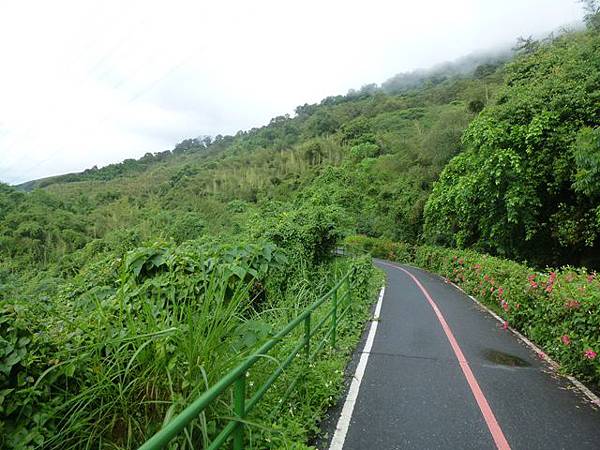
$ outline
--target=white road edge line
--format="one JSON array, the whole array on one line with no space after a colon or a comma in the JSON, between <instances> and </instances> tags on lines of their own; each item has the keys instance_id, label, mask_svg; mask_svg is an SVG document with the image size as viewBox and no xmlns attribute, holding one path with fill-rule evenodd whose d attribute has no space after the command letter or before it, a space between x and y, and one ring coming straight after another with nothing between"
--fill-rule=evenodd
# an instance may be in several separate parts
<instances>
[{"instance_id":1,"label":"white road edge line","mask_svg":"<svg viewBox=\"0 0 600 450\"><path fill-rule=\"evenodd\" d=\"M350 423L362 380L364 375L378 325L383 298L385 294L385 284L381 289L365 345L361 355L337 424L335 432L330 445L329 450L342 450Z\"/></svg>"},{"instance_id":2,"label":"white road edge line","mask_svg":"<svg viewBox=\"0 0 600 450\"><path fill-rule=\"evenodd\" d=\"M519 339L534 351L540 358L544 360L556 371L560 368L560 365L552 359L540 348L523 335L520 332L509 326L508 329ZM600 407L600 398L595 394L581 382L571 375L562 375L567 379L587 397L596 406ZM466 292L459 286L452 282L448 282L453 286L466 295L474 302L501 323L504 324L504 320L485 305L474 297Z\"/></svg>"}]
</instances>

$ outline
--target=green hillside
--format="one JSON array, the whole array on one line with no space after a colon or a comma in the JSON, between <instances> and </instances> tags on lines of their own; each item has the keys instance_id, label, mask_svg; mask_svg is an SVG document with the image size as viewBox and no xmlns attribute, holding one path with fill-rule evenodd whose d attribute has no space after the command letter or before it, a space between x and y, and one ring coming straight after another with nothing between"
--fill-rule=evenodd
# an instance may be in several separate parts
<instances>
[{"instance_id":1,"label":"green hillside","mask_svg":"<svg viewBox=\"0 0 600 450\"><path fill-rule=\"evenodd\" d=\"M590 30L567 33L541 41L525 41L506 64L499 58L483 57L463 71L451 66L429 73L398 76L385 83L298 107L294 116L277 117L264 127L212 139L187 139L173 150L86 171L26 183L18 187L0 186L0 448L132 448L140 443L265 338L334 284L337 275L354 266L360 272L351 323L341 337L340 352L309 372L313 395L307 403L300 394L289 401L293 413L274 420L260 413L253 417L257 439L269 448L302 447L317 432L316 423L341 390L343 366L360 333L379 279L365 258L335 258L332 252L344 237L354 235L480 251L539 267L573 264L597 269L600 225L600 36L590 21ZM189 432L197 439L213 438L220 417L227 414L222 404ZM277 389L266 402L277 402ZM184 438L177 448L188 448Z\"/></svg>"},{"instance_id":2,"label":"green hillside","mask_svg":"<svg viewBox=\"0 0 600 450\"><path fill-rule=\"evenodd\" d=\"M265 127L224 137L218 136L212 141L185 140L175 150L86 171L26 183L20 188L43 187L44 191L29 195L11 194L13 207L4 210L6 225L2 227L2 251L8 251L11 258L29 263L48 263L69 254L92 239L105 238L113 232L135 231L140 242L158 237L179 240L198 236L178 236L170 222L182 216L197 216L203 227L214 232L235 231L240 214L271 207L270 202L302 202L310 198L334 202L321 196L337 196L336 204L344 209L346 231L388 236L400 239L415 239L420 233L423 206L433 182L450 158L459 152L462 132L481 107L490 102L502 79L502 69L487 65L478 77L456 76L423 82L423 87L400 95L387 94L381 91L358 93L324 99L320 104L299 106L295 117L276 117ZM42 216L53 220L55 214L45 214L47 209L59 210L70 217L80 218L72 226L62 220L53 232L51 222L39 233L25 231L25 223L34 228ZM365 221L364 208L370 211L371 220ZM23 228L21 233L9 225L17 223ZM43 247L47 256L39 258Z\"/></svg>"}]
</instances>

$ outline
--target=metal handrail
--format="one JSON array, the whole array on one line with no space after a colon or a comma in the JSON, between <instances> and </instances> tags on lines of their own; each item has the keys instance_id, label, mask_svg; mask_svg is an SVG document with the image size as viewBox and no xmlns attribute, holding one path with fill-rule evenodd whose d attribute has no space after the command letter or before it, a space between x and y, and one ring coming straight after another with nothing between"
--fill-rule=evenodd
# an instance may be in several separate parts
<instances>
[{"instance_id":1,"label":"metal handrail","mask_svg":"<svg viewBox=\"0 0 600 450\"><path fill-rule=\"evenodd\" d=\"M138 450L159 450L163 448L177 435L206 409L210 403L231 386L234 385L233 408L235 415L211 443L207 449L217 449L226 442L229 436L233 434L233 450L242 450L244 440L244 419L285 369L293 362L297 355L304 349L304 355L307 361L317 355L331 336L331 347L335 347L338 321L343 317L349 308L350 297L350 276L355 269L351 269L337 282L335 286L313 303L275 335L212 386L176 416L141 446ZM250 399L246 399L246 372L260 359L301 323L305 324L303 337L261 387L254 394ZM330 298L332 302L332 308L319 322L316 326L311 328L311 314ZM330 329L312 354L310 350L310 340L330 318ZM297 377L290 385L280 403L284 401L301 378ZM348 288L342 299L338 299L338 292L345 282ZM338 316L338 305L342 301L348 305L342 313Z\"/></svg>"}]
</instances>

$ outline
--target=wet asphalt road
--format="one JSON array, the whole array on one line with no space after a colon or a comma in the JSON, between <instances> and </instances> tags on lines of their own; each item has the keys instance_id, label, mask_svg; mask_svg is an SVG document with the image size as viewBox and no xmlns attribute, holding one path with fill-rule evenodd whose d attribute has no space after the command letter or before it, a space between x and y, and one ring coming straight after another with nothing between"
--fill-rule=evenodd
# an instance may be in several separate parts
<instances>
[{"instance_id":1,"label":"wet asphalt road","mask_svg":"<svg viewBox=\"0 0 600 450\"><path fill-rule=\"evenodd\" d=\"M498 448L480 406L434 309L413 279L407 274L386 262L376 261L387 274L386 289L379 323L343 448L347 450L362 449L490 449ZM446 283L439 277L414 268L402 266L416 277L434 301L456 340L504 437L511 449L600 449L600 412L568 380L554 375L543 361L497 321L456 288ZM343 400L324 426L329 438L333 434ZM359 348L350 367L352 371L361 352ZM327 448L327 443L321 443L318 448Z\"/></svg>"}]
</instances>

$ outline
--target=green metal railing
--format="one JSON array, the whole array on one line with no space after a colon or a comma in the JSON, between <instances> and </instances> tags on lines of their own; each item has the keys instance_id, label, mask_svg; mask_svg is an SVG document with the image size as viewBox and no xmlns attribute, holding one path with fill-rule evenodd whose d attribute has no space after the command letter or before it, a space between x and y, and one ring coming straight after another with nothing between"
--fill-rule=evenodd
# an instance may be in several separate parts
<instances>
[{"instance_id":1,"label":"green metal railing","mask_svg":"<svg viewBox=\"0 0 600 450\"><path fill-rule=\"evenodd\" d=\"M351 307L351 269L337 282L334 287L312 304L286 326L211 387L141 446L138 450L158 450L163 448L177 435L181 432L227 389L233 386L233 396L232 409L235 415L207 447L209 450L218 449L232 436L233 450L242 450L244 445L245 419L271 386L297 356L303 355L306 364L315 358L328 342L335 348L338 324L348 312ZM304 324L302 336L292 350L283 360L264 383L254 393L248 400L247 396L246 377L248 371L274 347L301 324ZM313 326L311 318L318 308L331 300L331 309ZM328 321L329 328L311 353L311 337L315 336ZM302 378L303 373L299 374L289 386L279 403L282 404Z\"/></svg>"}]
</instances>

